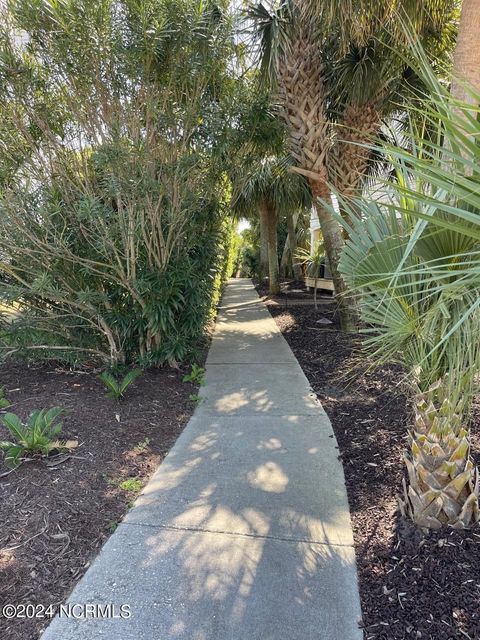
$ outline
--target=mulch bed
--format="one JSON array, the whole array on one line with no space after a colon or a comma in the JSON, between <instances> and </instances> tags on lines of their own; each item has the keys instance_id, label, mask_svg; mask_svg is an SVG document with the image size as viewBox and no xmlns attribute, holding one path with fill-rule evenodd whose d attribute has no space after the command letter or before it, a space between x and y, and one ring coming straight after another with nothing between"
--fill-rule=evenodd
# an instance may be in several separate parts
<instances>
[{"instance_id":1,"label":"mulch bed","mask_svg":"<svg viewBox=\"0 0 480 640\"><path fill-rule=\"evenodd\" d=\"M411 417L408 401L399 384L403 372L394 365L370 371L360 350L361 338L339 332L332 305L323 305L316 311L310 307L281 308L276 305L268 305L271 312L331 419L338 441L345 472L356 549L363 614L364 636L366 640L421 639L425 640L480 639L480 527L462 533L447 529L424 536L398 515L396 495L401 493L401 483L404 472L402 460L406 431ZM473 429L473 456L480 464L480 401L476 407ZM334 324L326 325L316 322L321 318L331 319Z\"/></svg>"},{"instance_id":2,"label":"mulch bed","mask_svg":"<svg viewBox=\"0 0 480 640\"><path fill-rule=\"evenodd\" d=\"M283 300L286 298L295 299L309 299L313 300L313 295L305 285L304 281L288 280L282 280L280 283L280 293L274 299ZM262 297L270 297L268 282L267 280L260 281L258 280L253 280L258 294Z\"/></svg>"},{"instance_id":3,"label":"mulch bed","mask_svg":"<svg viewBox=\"0 0 480 640\"><path fill-rule=\"evenodd\" d=\"M270 304L277 304L285 307L301 305L314 305L314 300L313 291L306 287L304 281L288 280L282 280L280 284L280 293L274 296L270 294L267 280L262 281L254 280L255 286L258 293L262 298ZM317 290L317 299L325 304L333 302L332 294L327 291Z\"/></svg>"},{"instance_id":4,"label":"mulch bed","mask_svg":"<svg viewBox=\"0 0 480 640\"><path fill-rule=\"evenodd\" d=\"M84 573L106 538L112 533L134 499L181 432L194 408L188 396L196 391L196 385L181 382L185 372L168 368L146 371L128 390L125 398L119 402L105 397L105 388L95 373L67 371L59 367L11 362L0 367L0 383L12 405L9 409L24 419L34 409L56 406L65 407L61 437L78 440L79 445L70 458L54 466L47 466L48 460L25 462L16 471L0 478L0 610L5 603L59 606ZM5 640L35 640L49 619L18 619L10 620L0 617L0 639ZM0 440L8 437L5 428L0 426ZM4 456L0 454L0 475L8 471L1 465Z\"/></svg>"}]
</instances>

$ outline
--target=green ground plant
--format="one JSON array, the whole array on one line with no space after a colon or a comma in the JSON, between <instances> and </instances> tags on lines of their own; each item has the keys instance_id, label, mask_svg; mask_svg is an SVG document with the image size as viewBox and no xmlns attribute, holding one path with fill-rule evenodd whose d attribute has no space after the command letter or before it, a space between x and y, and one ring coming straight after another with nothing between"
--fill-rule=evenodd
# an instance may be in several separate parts
<instances>
[{"instance_id":1,"label":"green ground plant","mask_svg":"<svg viewBox=\"0 0 480 640\"><path fill-rule=\"evenodd\" d=\"M129 478L119 483L118 487L125 491L132 492L139 492L142 488L142 481L137 478Z\"/></svg>"},{"instance_id":2,"label":"green ground plant","mask_svg":"<svg viewBox=\"0 0 480 640\"><path fill-rule=\"evenodd\" d=\"M24 458L28 456L46 456L55 450L69 450L77 446L76 441L60 441L58 437L62 428L62 423L56 421L64 410L59 407L44 409L32 412L25 424L18 416L12 413L8 413L1 417L1 421L7 429L12 437L12 441L0 441L0 449L5 450L5 462L8 467L15 468L19 466Z\"/></svg>"},{"instance_id":3,"label":"green ground plant","mask_svg":"<svg viewBox=\"0 0 480 640\"><path fill-rule=\"evenodd\" d=\"M143 371L142 369L133 369L126 374L121 380L116 379L113 374L107 371L103 372L99 377L104 384L108 391L106 395L118 401L123 399L129 387L142 375Z\"/></svg>"},{"instance_id":4,"label":"green ground plant","mask_svg":"<svg viewBox=\"0 0 480 640\"><path fill-rule=\"evenodd\" d=\"M195 404L201 404L206 398L197 394L190 394L189 396L189 400Z\"/></svg>"},{"instance_id":5,"label":"green ground plant","mask_svg":"<svg viewBox=\"0 0 480 640\"><path fill-rule=\"evenodd\" d=\"M200 386L204 384L205 369L194 363L191 367L191 372L183 376L182 381L185 382L191 382Z\"/></svg>"}]
</instances>

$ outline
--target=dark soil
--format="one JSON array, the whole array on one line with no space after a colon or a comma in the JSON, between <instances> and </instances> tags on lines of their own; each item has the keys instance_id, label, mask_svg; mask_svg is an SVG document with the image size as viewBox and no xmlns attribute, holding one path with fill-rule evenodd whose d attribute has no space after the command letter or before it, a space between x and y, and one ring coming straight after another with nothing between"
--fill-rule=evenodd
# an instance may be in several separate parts
<instances>
[{"instance_id":1,"label":"dark soil","mask_svg":"<svg viewBox=\"0 0 480 640\"><path fill-rule=\"evenodd\" d=\"M287 296L298 298L309 298L313 299L313 295L305 285L304 281L288 280L282 280L280 284L281 292L275 297L283 298ZM256 289L260 296L269 296L269 288L267 280L260 281L256 280L254 281Z\"/></svg>"},{"instance_id":2,"label":"dark soil","mask_svg":"<svg viewBox=\"0 0 480 640\"><path fill-rule=\"evenodd\" d=\"M274 296L270 295L268 281L261 281L255 280L255 286L258 293L262 298L268 299L268 303L276 303L285 307L301 305L314 305L314 300L313 291L306 287L304 281L288 280L281 281L280 286L280 293ZM326 304L333 301L331 292L318 290L317 295L318 300Z\"/></svg>"},{"instance_id":3,"label":"dark soil","mask_svg":"<svg viewBox=\"0 0 480 640\"><path fill-rule=\"evenodd\" d=\"M145 372L128 390L125 398L119 402L105 397L105 389L96 374L38 365L28 367L24 362L0 366L0 383L11 403L9 410L24 418L34 409L56 406L65 407L61 437L78 440L79 445L65 461L62 457L25 462L15 471L0 478L0 612L4 604L60 605L87 568L93 557L124 515L132 501L166 454L182 430L195 406L188 396L196 391L196 385L181 382L184 372L168 368ZM50 620L5 619L0 616L0 639L5 640L35 640ZM0 453L0 476L8 470L1 465L4 456ZM0 441L7 436L5 428L0 426ZM120 487L124 480L130 480L130 486Z\"/></svg>"},{"instance_id":4,"label":"dark soil","mask_svg":"<svg viewBox=\"0 0 480 640\"><path fill-rule=\"evenodd\" d=\"M402 371L396 366L382 367L370 371L360 350L360 337L339 333L331 305L322 305L316 313L312 307L292 307L286 310L276 305L268 306L330 417L339 445L344 466L355 540L363 612L364 636L366 640L397 640L421 638L425 640L480 639L480 526L468 532L458 532L448 529L425 536L399 516L396 497L401 491L401 483L404 471L402 461L407 427L411 418L408 402L401 385ZM477 404L473 428L473 455L480 463L480 403ZM333 324L327 325L316 322L321 318L333 319Z\"/></svg>"}]
</instances>

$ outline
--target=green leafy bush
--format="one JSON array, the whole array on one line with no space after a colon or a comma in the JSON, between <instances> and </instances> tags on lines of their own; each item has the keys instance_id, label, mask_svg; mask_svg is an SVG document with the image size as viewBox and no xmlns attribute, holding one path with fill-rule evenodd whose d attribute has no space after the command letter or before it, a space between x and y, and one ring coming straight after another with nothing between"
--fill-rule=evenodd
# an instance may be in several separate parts
<instances>
[{"instance_id":1,"label":"green leafy bush","mask_svg":"<svg viewBox=\"0 0 480 640\"><path fill-rule=\"evenodd\" d=\"M2 417L2 422L8 430L12 437L13 441L0 441L0 449L5 449L5 462L8 467L15 468L21 463L23 457L30 455L47 455L54 450L70 449L77 445L76 441L70 441L62 442L57 439L62 427L62 423L55 422L64 409L58 407L33 411L25 425L16 414L8 413Z\"/></svg>"},{"instance_id":2,"label":"green leafy bush","mask_svg":"<svg viewBox=\"0 0 480 640\"><path fill-rule=\"evenodd\" d=\"M2 328L3 351L66 359L99 358L110 365L174 363L194 353L228 270L231 240L228 206L228 186L221 161L232 92L230 61L234 51L226 3L161 0L155 3L139 2L32 3L26 0L13 0L7 8L8 18L0 36L0 165L7 168L0 173L0 301L18 304L18 317Z\"/></svg>"},{"instance_id":3,"label":"green leafy bush","mask_svg":"<svg viewBox=\"0 0 480 640\"><path fill-rule=\"evenodd\" d=\"M195 404L200 404L206 400L206 398L197 394L190 394L189 396L189 400Z\"/></svg>"},{"instance_id":4,"label":"green leafy bush","mask_svg":"<svg viewBox=\"0 0 480 640\"><path fill-rule=\"evenodd\" d=\"M190 374L187 374L182 377L183 382L192 382L199 385L204 385L204 379L205 369L196 364L192 364L191 370Z\"/></svg>"},{"instance_id":5,"label":"green leafy bush","mask_svg":"<svg viewBox=\"0 0 480 640\"><path fill-rule=\"evenodd\" d=\"M120 382L109 372L105 371L99 376L109 391L106 396L119 400L123 398L127 390L130 386L142 373L142 369L135 369L128 372Z\"/></svg>"}]
</instances>

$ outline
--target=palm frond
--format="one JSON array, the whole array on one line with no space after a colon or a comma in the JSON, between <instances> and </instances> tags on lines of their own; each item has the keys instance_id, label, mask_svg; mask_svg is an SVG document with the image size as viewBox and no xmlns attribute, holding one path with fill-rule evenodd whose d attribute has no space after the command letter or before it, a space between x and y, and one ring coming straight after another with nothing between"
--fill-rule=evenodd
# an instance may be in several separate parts
<instances>
[{"instance_id":1,"label":"palm frond","mask_svg":"<svg viewBox=\"0 0 480 640\"><path fill-rule=\"evenodd\" d=\"M122 381L120 385L120 392L122 396L129 386L143 373L142 369L133 369L126 374Z\"/></svg>"},{"instance_id":2,"label":"palm frond","mask_svg":"<svg viewBox=\"0 0 480 640\"><path fill-rule=\"evenodd\" d=\"M291 168L294 164L292 158L288 156L267 157L253 164L237 176L234 182L232 204L235 210L246 217L257 208L260 203L265 201L272 204L280 215L293 211L307 208L311 206L311 194L307 181L301 176L292 172Z\"/></svg>"},{"instance_id":3,"label":"palm frond","mask_svg":"<svg viewBox=\"0 0 480 640\"><path fill-rule=\"evenodd\" d=\"M294 3L288 0L284 0L279 3L271 1L269 2L249 3L245 12L245 17L250 26L249 32L251 37L250 41L256 54L264 81L271 86L275 83L278 59L289 46L288 32L292 25L292 15Z\"/></svg>"},{"instance_id":4,"label":"palm frond","mask_svg":"<svg viewBox=\"0 0 480 640\"><path fill-rule=\"evenodd\" d=\"M109 390L109 395L116 398L119 393L119 386L117 381L111 373L105 371L101 373L99 377L105 385Z\"/></svg>"}]
</instances>

